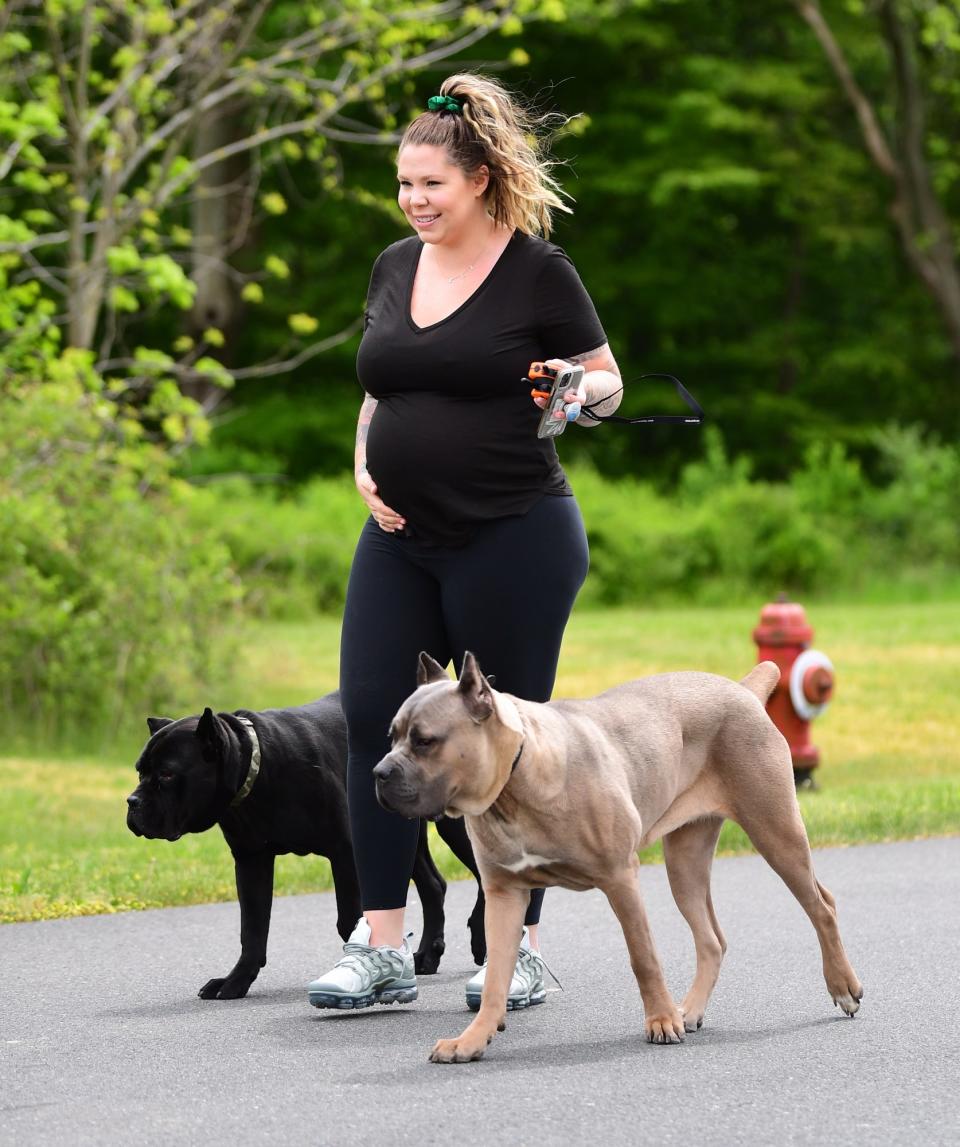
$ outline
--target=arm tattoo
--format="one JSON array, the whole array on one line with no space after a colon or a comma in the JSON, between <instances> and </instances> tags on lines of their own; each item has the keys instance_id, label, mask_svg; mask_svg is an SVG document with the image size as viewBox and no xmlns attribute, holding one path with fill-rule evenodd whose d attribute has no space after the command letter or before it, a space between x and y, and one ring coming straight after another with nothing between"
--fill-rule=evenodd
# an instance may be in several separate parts
<instances>
[{"instance_id":1,"label":"arm tattoo","mask_svg":"<svg viewBox=\"0 0 960 1147\"><path fill-rule=\"evenodd\" d=\"M359 413L356 437L355 460L355 470L366 470L366 446L369 429L378 400L366 394Z\"/></svg>"},{"instance_id":2,"label":"arm tattoo","mask_svg":"<svg viewBox=\"0 0 960 1147\"><path fill-rule=\"evenodd\" d=\"M591 405L595 413L602 416L613 413L619 405L622 395L622 386L610 387L606 382L601 385L594 379L589 379L587 391L587 403ZM605 343L593 350L566 359L574 365L583 365L590 364L587 371L587 379L593 371L606 371L619 379L620 371L610 350L609 345ZM577 422L585 426L598 426L598 422L587 415Z\"/></svg>"},{"instance_id":3,"label":"arm tattoo","mask_svg":"<svg viewBox=\"0 0 960 1147\"><path fill-rule=\"evenodd\" d=\"M604 343L599 347L589 351L573 356L568 356L565 361L569 362L573 365L580 365L587 362L592 359L600 356L604 351L609 358L609 351L608 344Z\"/></svg>"},{"instance_id":4,"label":"arm tattoo","mask_svg":"<svg viewBox=\"0 0 960 1147\"><path fill-rule=\"evenodd\" d=\"M621 402L623 391L622 383L619 382L619 373L614 371L607 371L614 376L615 385L611 386L609 380L590 379L587 386L587 403L591 405L593 412L599 415L604 416L615 412ZM584 420L584 424L598 425L596 421L588 418Z\"/></svg>"}]
</instances>

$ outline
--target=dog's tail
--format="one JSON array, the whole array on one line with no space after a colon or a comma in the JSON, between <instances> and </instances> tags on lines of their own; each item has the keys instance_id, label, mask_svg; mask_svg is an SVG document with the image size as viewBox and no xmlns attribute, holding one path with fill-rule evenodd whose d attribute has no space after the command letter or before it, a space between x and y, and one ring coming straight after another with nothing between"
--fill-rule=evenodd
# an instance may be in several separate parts
<instances>
[{"instance_id":1,"label":"dog's tail","mask_svg":"<svg viewBox=\"0 0 960 1147\"><path fill-rule=\"evenodd\" d=\"M765 705L780 679L781 674L777 665L771 661L763 661L755 666L739 683L752 693Z\"/></svg>"}]
</instances>

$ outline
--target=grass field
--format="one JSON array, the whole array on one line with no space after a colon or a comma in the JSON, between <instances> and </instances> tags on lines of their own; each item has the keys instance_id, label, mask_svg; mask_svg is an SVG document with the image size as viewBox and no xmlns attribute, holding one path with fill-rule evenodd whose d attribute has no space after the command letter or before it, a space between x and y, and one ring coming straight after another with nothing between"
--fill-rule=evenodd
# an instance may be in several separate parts
<instances>
[{"instance_id":1,"label":"grass field","mask_svg":"<svg viewBox=\"0 0 960 1147\"><path fill-rule=\"evenodd\" d=\"M835 701L813 729L822 754L818 791L800 794L811 843L835 845L960 833L960 603L907 605L818 606L809 611L818 646L834 660L838 679ZM0 921L25 920L232 899L235 894L229 852L217 830L172 844L135 838L125 829L125 797L134 785L136 745L115 746L100 759L0 758ZM674 669L699 668L738 678L747 672L757 656L750 635L759 611L738 609L581 612L571 621L564 647L556 695L585 696L632 677ZM301 703L336 687L338 622L322 618L307 623L251 625L233 688L196 699L195 709L261 708ZM320 858L284 857L278 863L277 892L289 894L330 887L328 867ZM727 853L750 849L736 825L725 825L719 851ZM457 864L438 843L436 854L447 875L460 875ZM659 860L658 847L643 858Z\"/></svg>"}]
</instances>

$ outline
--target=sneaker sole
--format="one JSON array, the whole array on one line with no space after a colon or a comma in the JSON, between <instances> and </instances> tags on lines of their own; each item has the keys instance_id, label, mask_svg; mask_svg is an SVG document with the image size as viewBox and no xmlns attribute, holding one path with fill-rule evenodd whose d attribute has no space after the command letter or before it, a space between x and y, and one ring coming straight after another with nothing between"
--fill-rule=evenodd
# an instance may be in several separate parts
<instances>
[{"instance_id":1,"label":"sneaker sole","mask_svg":"<svg viewBox=\"0 0 960 1147\"><path fill-rule=\"evenodd\" d=\"M329 1008L341 1010L349 1010L366 1008L378 1004L409 1003L414 1002L418 996L417 986L409 988L388 989L380 992L372 992L364 996L339 995L331 992L315 991L309 992L309 1001L312 1006L319 1008Z\"/></svg>"},{"instance_id":2,"label":"sneaker sole","mask_svg":"<svg viewBox=\"0 0 960 1147\"><path fill-rule=\"evenodd\" d=\"M529 1006L541 1004L545 1001L546 990L541 990L528 996L510 999L508 996L506 1007L508 1011L524 1009ZM480 1010L482 996L478 995L467 995L466 1000L468 1009L475 1012Z\"/></svg>"}]
</instances>

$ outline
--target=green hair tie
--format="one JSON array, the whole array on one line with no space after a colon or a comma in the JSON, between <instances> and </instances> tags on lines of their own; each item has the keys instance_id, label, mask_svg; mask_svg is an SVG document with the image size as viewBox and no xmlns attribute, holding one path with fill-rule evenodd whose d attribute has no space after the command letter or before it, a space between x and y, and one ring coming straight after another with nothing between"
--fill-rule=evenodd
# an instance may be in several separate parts
<instances>
[{"instance_id":1,"label":"green hair tie","mask_svg":"<svg viewBox=\"0 0 960 1147\"><path fill-rule=\"evenodd\" d=\"M451 112L457 114L462 114L463 110L462 103L456 99L452 97L444 95L436 95L429 98L427 105L429 111L436 112Z\"/></svg>"}]
</instances>

